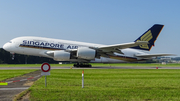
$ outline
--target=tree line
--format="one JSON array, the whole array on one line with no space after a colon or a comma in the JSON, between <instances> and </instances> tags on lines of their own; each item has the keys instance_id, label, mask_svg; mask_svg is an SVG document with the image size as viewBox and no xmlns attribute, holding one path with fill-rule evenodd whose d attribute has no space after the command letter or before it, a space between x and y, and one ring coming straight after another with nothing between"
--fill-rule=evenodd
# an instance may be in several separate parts
<instances>
[{"instance_id":1,"label":"tree line","mask_svg":"<svg viewBox=\"0 0 180 101\"><path fill-rule=\"evenodd\" d=\"M14 54L14 55L9 52L5 51L4 49L0 48L0 64L40 64L44 62L53 63L58 63L58 61L54 61L53 59L43 57L33 56L26 55Z\"/></svg>"}]
</instances>

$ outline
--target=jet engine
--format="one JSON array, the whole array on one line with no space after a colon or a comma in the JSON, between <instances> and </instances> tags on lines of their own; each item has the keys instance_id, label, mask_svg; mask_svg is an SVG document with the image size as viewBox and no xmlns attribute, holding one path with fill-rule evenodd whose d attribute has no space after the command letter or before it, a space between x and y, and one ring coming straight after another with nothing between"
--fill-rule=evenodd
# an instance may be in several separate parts
<instances>
[{"instance_id":1,"label":"jet engine","mask_svg":"<svg viewBox=\"0 0 180 101\"><path fill-rule=\"evenodd\" d=\"M69 61L70 59L70 53L69 52L61 51L54 51L54 60L59 61Z\"/></svg>"},{"instance_id":2,"label":"jet engine","mask_svg":"<svg viewBox=\"0 0 180 101\"><path fill-rule=\"evenodd\" d=\"M89 47L80 47L79 49L78 47L77 53L77 57L83 59L91 60L95 59L96 51L96 50L88 48Z\"/></svg>"}]
</instances>

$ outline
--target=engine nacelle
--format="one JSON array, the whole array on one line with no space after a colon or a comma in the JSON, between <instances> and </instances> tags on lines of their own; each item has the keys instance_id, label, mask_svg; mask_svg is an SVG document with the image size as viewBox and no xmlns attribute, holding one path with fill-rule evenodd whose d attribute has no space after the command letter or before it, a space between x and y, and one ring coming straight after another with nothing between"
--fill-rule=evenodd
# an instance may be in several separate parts
<instances>
[{"instance_id":1,"label":"engine nacelle","mask_svg":"<svg viewBox=\"0 0 180 101\"><path fill-rule=\"evenodd\" d=\"M78 48L77 52L77 56L78 58L91 60L95 59L96 51L96 50L88 48L89 47L81 47L79 48Z\"/></svg>"},{"instance_id":2,"label":"engine nacelle","mask_svg":"<svg viewBox=\"0 0 180 101\"><path fill-rule=\"evenodd\" d=\"M70 59L70 53L69 52L61 51L54 51L54 60L59 61L69 61Z\"/></svg>"}]
</instances>

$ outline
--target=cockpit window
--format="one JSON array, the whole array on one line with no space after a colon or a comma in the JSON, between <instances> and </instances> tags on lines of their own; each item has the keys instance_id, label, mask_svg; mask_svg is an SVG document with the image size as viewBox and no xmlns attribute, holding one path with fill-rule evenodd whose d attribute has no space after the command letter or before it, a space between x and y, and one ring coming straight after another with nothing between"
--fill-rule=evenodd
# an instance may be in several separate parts
<instances>
[{"instance_id":1,"label":"cockpit window","mask_svg":"<svg viewBox=\"0 0 180 101\"><path fill-rule=\"evenodd\" d=\"M9 43L12 43L12 41L9 41Z\"/></svg>"}]
</instances>

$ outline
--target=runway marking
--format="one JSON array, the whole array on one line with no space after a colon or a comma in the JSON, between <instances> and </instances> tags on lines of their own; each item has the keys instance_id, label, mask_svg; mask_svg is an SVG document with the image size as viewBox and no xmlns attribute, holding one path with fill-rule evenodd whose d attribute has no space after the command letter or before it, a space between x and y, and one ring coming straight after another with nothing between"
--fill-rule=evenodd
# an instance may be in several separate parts
<instances>
[{"instance_id":1,"label":"runway marking","mask_svg":"<svg viewBox=\"0 0 180 101\"><path fill-rule=\"evenodd\" d=\"M36 75L38 76L27 78L28 79L24 79L13 81L8 81L5 83L13 83L23 81L29 80L35 78L42 76L40 75Z\"/></svg>"},{"instance_id":2,"label":"runway marking","mask_svg":"<svg viewBox=\"0 0 180 101\"><path fill-rule=\"evenodd\" d=\"M25 90L29 88L30 87L21 87L17 88L0 88L0 90Z\"/></svg>"}]
</instances>

